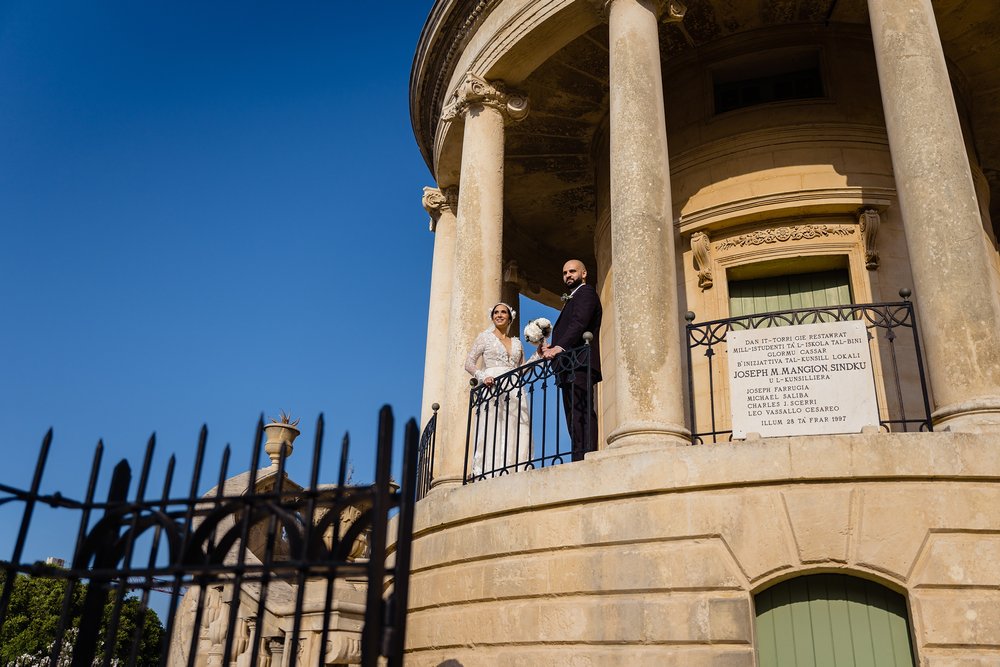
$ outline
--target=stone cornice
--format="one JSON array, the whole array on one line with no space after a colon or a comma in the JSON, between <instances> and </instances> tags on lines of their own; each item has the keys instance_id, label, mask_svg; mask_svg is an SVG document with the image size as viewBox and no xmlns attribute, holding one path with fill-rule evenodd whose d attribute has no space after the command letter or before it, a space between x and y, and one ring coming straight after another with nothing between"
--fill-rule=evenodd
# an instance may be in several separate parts
<instances>
[{"instance_id":1,"label":"stone cornice","mask_svg":"<svg viewBox=\"0 0 1000 667\"><path fill-rule=\"evenodd\" d=\"M411 122L418 144L428 166L433 170L432 154L434 134L437 124L439 111L442 107L448 81L462 49L480 24L502 0L436 0L422 31L415 54L410 77L410 108Z\"/></svg>"},{"instance_id":2,"label":"stone cornice","mask_svg":"<svg viewBox=\"0 0 1000 667\"><path fill-rule=\"evenodd\" d=\"M469 71L463 78L441 115L441 120L447 122L462 116L473 106L482 105L499 111L507 121L519 121L526 117L528 112L528 100L526 96L513 91L508 91L503 81L488 81Z\"/></svg>"},{"instance_id":3,"label":"stone cornice","mask_svg":"<svg viewBox=\"0 0 1000 667\"><path fill-rule=\"evenodd\" d=\"M705 230L719 226L728 227L765 216L773 218L781 210L784 215L809 214L822 210L827 212L838 211L851 216L862 205L885 208L895 200L895 190L886 188L843 187L801 190L763 195L732 201L686 213L675 220L675 224L683 235L700 229Z\"/></svg>"}]
</instances>

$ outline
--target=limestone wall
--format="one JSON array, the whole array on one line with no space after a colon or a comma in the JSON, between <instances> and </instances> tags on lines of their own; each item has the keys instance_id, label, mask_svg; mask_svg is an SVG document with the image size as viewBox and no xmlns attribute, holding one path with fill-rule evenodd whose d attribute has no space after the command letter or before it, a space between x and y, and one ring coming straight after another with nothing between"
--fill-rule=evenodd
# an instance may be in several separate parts
<instances>
[{"instance_id":1,"label":"limestone wall","mask_svg":"<svg viewBox=\"0 0 1000 667\"><path fill-rule=\"evenodd\" d=\"M528 472L432 494L417 506L408 634L408 665L491 665L754 665L753 594L786 577L831 570L873 579L907 595L919 664L993 665L1000 639L1000 454L989 437L970 434L876 434L759 440L736 445L702 446L627 454L600 451L581 463Z\"/></svg>"}]
</instances>

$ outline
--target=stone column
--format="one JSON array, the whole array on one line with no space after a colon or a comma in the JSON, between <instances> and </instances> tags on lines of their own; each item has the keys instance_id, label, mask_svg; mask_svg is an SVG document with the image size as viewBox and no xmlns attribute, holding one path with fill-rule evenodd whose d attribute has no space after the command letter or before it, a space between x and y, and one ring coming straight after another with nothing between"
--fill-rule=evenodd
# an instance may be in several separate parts
<instances>
[{"instance_id":1,"label":"stone column","mask_svg":"<svg viewBox=\"0 0 1000 667\"><path fill-rule=\"evenodd\" d=\"M421 429L432 416L431 404L444 401L445 373L448 348L452 285L454 269L458 189L454 186L442 189L424 187L422 205L431 217L430 229L435 235L427 323L427 334L421 420ZM443 433L438 429L436 435L440 439Z\"/></svg>"},{"instance_id":2,"label":"stone column","mask_svg":"<svg viewBox=\"0 0 1000 667\"><path fill-rule=\"evenodd\" d=\"M990 261L981 237L984 233L972 176L936 22L930 0L868 0L873 41L895 179L905 230L921 327L922 340L935 402L935 428L960 431L1000 431L1000 345L996 342L1000 324L1000 297L990 283Z\"/></svg>"},{"instance_id":3,"label":"stone column","mask_svg":"<svg viewBox=\"0 0 1000 667\"><path fill-rule=\"evenodd\" d=\"M443 122L465 121L463 141L448 342L445 374L445 394L438 420L446 437L436 439L432 488L461 484L464 470L470 383L470 377L462 366L476 336L490 326L489 310L502 296L503 167L504 163L504 127L506 122L523 119L527 113L527 100L522 96L507 92L502 82L490 82L468 72L441 116Z\"/></svg>"},{"instance_id":4,"label":"stone column","mask_svg":"<svg viewBox=\"0 0 1000 667\"><path fill-rule=\"evenodd\" d=\"M652 0L607 0L605 7L609 22L610 50L610 161L611 229L617 369L616 388L618 427L607 437L610 448L639 445L663 446L689 444L689 432L685 426L682 370L669 168L657 20L665 8L668 20L681 20L684 6Z\"/></svg>"}]
</instances>

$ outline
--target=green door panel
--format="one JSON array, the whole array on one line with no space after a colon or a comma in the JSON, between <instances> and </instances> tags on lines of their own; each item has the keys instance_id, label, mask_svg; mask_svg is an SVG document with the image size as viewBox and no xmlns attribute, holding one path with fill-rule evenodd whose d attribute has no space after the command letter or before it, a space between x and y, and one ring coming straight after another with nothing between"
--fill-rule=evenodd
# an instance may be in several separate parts
<instances>
[{"instance_id":1,"label":"green door panel","mask_svg":"<svg viewBox=\"0 0 1000 667\"><path fill-rule=\"evenodd\" d=\"M847 305L852 303L848 270L833 270L815 273L795 274L748 280L733 281L729 283L730 317L737 317L767 312L816 307Z\"/></svg>"},{"instance_id":2,"label":"green door panel","mask_svg":"<svg viewBox=\"0 0 1000 667\"><path fill-rule=\"evenodd\" d=\"M906 603L902 596L876 583L846 575L822 574L801 577L780 583L755 596L758 662L759 667L913 667L915 663L911 646Z\"/></svg>"}]
</instances>

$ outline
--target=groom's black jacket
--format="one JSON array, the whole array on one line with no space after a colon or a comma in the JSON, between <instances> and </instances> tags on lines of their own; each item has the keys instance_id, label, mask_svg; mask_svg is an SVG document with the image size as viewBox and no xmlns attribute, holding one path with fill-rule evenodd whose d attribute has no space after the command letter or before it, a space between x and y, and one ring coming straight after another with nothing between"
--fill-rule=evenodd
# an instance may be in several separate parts
<instances>
[{"instance_id":1,"label":"groom's black jacket","mask_svg":"<svg viewBox=\"0 0 1000 667\"><path fill-rule=\"evenodd\" d=\"M570 350L583 344L583 333L590 331L594 337L591 344L592 383L601 381L601 371L599 339L602 316L602 307L596 291L591 285L583 284L575 292L572 298L566 301L562 311L553 328L551 345L561 347L565 350Z\"/></svg>"}]
</instances>

